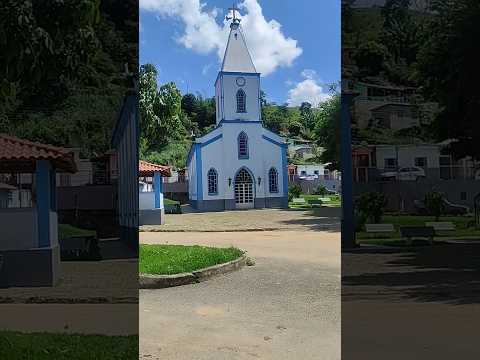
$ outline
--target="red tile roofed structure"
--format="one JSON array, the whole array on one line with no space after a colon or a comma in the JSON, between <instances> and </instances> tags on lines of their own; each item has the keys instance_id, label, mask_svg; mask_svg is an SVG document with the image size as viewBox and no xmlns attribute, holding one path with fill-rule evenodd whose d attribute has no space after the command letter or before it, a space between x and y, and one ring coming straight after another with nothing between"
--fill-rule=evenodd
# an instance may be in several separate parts
<instances>
[{"instance_id":1,"label":"red tile roofed structure","mask_svg":"<svg viewBox=\"0 0 480 360\"><path fill-rule=\"evenodd\" d=\"M153 173L157 171L163 176L168 177L172 176L171 175L171 167L169 166L164 166L155 164L140 160L139 163L139 176L144 177L153 177Z\"/></svg>"},{"instance_id":2,"label":"red tile roofed structure","mask_svg":"<svg viewBox=\"0 0 480 360\"><path fill-rule=\"evenodd\" d=\"M35 172L36 160L49 160L57 170L73 173L76 172L76 165L74 161L74 155L72 151L64 148L39 143L17 138L4 134L0 134L0 172L8 172L12 171L19 172Z\"/></svg>"}]
</instances>

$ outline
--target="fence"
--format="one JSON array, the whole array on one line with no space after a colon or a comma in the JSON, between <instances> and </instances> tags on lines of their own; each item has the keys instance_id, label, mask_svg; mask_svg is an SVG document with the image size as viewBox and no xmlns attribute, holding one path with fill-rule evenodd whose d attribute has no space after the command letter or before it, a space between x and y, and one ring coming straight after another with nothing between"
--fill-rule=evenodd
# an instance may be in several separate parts
<instances>
[{"instance_id":1,"label":"fence","mask_svg":"<svg viewBox=\"0 0 480 360\"><path fill-rule=\"evenodd\" d=\"M480 180L480 168L472 166L441 166L436 168L424 168L425 179L432 180ZM401 168L385 168L381 169L374 167L353 167L353 181L359 183L371 183L389 181L404 181L401 174L397 171ZM411 179L415 181L415 176Z\"/></svg>"}]
</instances>

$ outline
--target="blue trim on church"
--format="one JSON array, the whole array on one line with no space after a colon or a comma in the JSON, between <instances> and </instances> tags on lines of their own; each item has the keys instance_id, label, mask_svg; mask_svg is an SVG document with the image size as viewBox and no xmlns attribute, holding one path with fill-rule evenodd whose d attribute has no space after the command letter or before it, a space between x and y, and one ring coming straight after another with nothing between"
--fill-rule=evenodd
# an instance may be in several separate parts
<instances>
[{"instance_id":1,"label":"blue trim on church","mask_svg":"<svg viewBox=\"0 0 480 360\"><path fill-rule=\"evenodd\" d=\"M215 83L215 87L217 83L220 76L227 75L246 76L252 76L260 78L261 73L239 72L220 71L219 70ZM222 87L223 89L223 85L222 83Z\"/></svg>"},{"instance_id":2,"label":"blue trim on church","mask_svg":"<svg viewBox=\"0 0 480 360\"><path fill-rule=\"evenodd\" d=\"M283 143L281 143L268 137L264 135L262 135L262 138L278 146L285 148L287 147L287 144Z\"/></svg>"},{"instance_id":3,"label":"blue trim on church","mask_svg":"<svg viewBox=\"0 0 480 360\"><path fill-rule=\"evenodd\" d=\"M203 177L202 170L203 172L202 165L201 148L201 144L196 143L195 146L196 171L197 191L197 201L202 200L203 200L203 182L202 175Z\"/></svg>"}]
</instances>

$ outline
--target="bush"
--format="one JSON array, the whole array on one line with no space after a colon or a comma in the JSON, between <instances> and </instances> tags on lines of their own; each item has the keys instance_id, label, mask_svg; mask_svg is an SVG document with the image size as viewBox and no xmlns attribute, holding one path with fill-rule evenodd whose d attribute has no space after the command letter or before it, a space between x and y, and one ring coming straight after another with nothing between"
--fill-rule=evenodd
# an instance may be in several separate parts
<instances>
[{"instance_id":1,"label":"bush","mask_svg":"<svg viewBox=\"0 0 480 360\"><path fill-rule=\"evenodd\" d=\"M317 195L324 196L329 194L329 192L324 185L319 185L313 192L314 195Z\"/></svg>"},{"instance_id":2,"label":"bush","mask_svg":"<svg viewBox=\"0 0 480 360\"><path fill-rule=\"evenodd\" d=\"M434 191L432 191L425 194L425 198L424 200L425 206L430 214L434 216L435 216L435 220L438 221L440 217L445 211L445 206L443 200L443 196L440 192Z\"/></svg>"},{"instance_id":3,"label":"bush","mask_svg":"<svg viewBox=\"0 0 480 360\"><path fill-rule=\"evenodd\" d=\"M387 199L385 195L381 193L377 192L368 192L360 195L355 201L355 206L358 213L359 218L363 219L364 223L368 221L375 223L380 223L387 203Z\"/></svg>"},{"instance_id":4,"label":"bush","mask_svg":"<svg viewBox=\"0 0 480 360\"><path fill-rule=\"evenodd\" d=\"M297 184L293 184L289 186L288 192L288 196L289 202L291 202L293 198L298 198L302 193L302 188Z\"/></svg>"}]
</instances>

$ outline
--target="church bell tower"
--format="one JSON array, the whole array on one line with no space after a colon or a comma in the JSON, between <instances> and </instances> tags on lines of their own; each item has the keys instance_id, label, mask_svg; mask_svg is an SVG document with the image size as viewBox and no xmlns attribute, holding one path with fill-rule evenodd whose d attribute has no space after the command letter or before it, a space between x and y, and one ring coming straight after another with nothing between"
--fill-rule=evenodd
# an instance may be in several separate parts
<instances>
[{"instance_id":1,"label":"church bell tower","mask_svg":"<svg viewBox=\"0 0 480 360\"><path fill-rule=\"evenodd\" d=\"M234 6L228 10L232 10L232 17L227 17L227 20L231 20L229 36L221 68L219 72L215 83L216 109L216 115L217 125L225 123L231 123L248 121L261 122L260 99L260 73L257 72L247 47L247 45L240 25L241 19L236 16L238 9Z\"/></svg>"}]
</instances>

